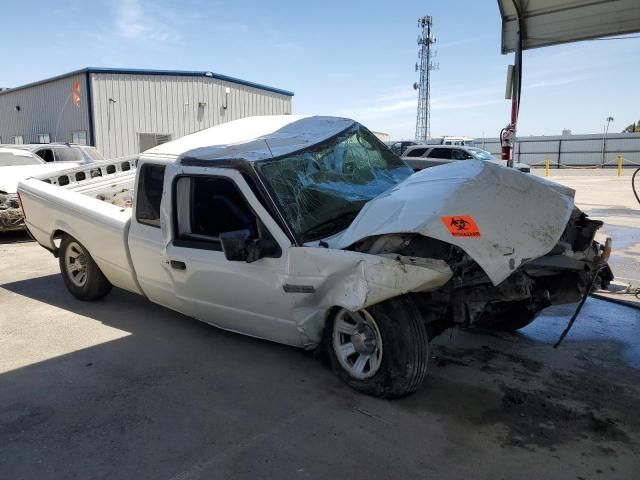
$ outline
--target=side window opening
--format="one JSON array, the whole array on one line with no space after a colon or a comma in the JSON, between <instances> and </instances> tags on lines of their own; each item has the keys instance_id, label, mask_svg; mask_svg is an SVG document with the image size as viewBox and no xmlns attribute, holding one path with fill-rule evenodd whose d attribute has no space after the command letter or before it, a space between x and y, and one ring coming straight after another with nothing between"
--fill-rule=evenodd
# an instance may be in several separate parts
<instances>
[{"instance_id":1,"label":"side window opening","mask_svg":"<svg viewBox=\"0 0 640 480\"><path fill-rule=\"evenodd\" d=\"M178 220L179 234L180 238L218 242L220 233L242 230L249 230L252 236L258 236L257 218L235 184L228 179L220 177L193 176L195 177L181 177L176 184L176 197L178 201L177 211L179 212ZM185 202L188 203L187 209L183 206Z\"/></svg>"},{"instance_id":2,"label":"side window opening","mask_svg":"<svg viewBox=\"0 0 640 480\"><path fill-rule=\"evenodd\" d=\"M451 149L443 148L434 148L428 155L429 158L447 159L451 159Z\"/></svg>"},{"instance_id":3,"label":"side window opening","mask_svg":"<svg viewBox=\"0 0 640 480\"><path fill-rule=\"evenodd\" d=\"M36 150L36 154L43 159L46 163L54 162L54 158L53 151L50 149L42 149L37 151Z\"/></svg>"},{"instance_id":4,"label":"side window opening","mask_svg":"<svg viewBox=\"0 0 640 480\"><path fill-rule=\"evenodd\" d=\"M56 148L55 151L56 161L61 162L80 162L84 159L80 150L76 148Z\"/></svg>"},{"instance_id":5,"label":"side window opening","mask_svg":"<svg viewBox=\"0 0 640 480\"><path fill-rule=\"evenodd\" d=\"M426 152L427 148L417 148L407 152L406 155L408 157L420 157Z\"/></svg>"},{"instance_id":6,"label":"side window opening","mask_svg":"<svg viewBox=\"0 0 640 480\"><path fill-rule=\"evenodd\" d=\"M139 178L136 202L136 220L140 223L159 228L160 226L160 207L164 181L165 167L160 165L144 164L139 173Z\"/></svg>"},{"instance_id":7,"label":"side window opening","mask_svg":"<svg viewBox=\"0 0 640 480\"><path fill-rule=\"evenodd\" d=\"M191 184L192 188L191 205L191 233L200 236L218 238L220 233L246 229L250 231L253 236L257 234L256 218L248 205L237 188L231 181L220 178L194 177Z\"/></svg>"},{"instance_id":8,"label":"side window opening","mask_svg":"<svg viewBox=\"0 0 640 480\"><path fill-rule=\"evenodd\" d=\"M219 234L241 230L248 230L252 238L266 238L273 239L270 233L258 218L237 186L232 180L222 177L200 176L186 176L178 179L175 185L175 192L176 236L177 244L190 247L221 250Z\"/></svg>"},{"instance_id":9,"label":"side window opening","mask_svg":"<svg viewBox=\"0 0 640 480\"><path fill-rule=\"evenodd\" d=\"M464 150L460 149L452 149L452 159L457 160L464 160L473 159L473 158L469 153Z\"/></svg>"}]
</instances>

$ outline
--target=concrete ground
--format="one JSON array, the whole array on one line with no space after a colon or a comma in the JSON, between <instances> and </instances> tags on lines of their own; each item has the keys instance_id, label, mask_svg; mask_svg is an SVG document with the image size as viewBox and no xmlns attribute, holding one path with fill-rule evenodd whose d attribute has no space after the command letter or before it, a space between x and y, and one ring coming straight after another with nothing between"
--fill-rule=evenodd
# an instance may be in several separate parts
<instances>
[{"instance_id":1,"label":"concrete ground","mask_svg":"<svg viewBox=\"0 0 640 480\"><path fill-rule=\"evenodd\" d=\"M561 348L552 348L575 306L554 307L519 334L460 331L445 333L432 344L429 375L419 392L403 400L387 401L361 395L341 383L317 356L298 350L221 331L117 289L98 303L78 302L67 293L58 272L57 260L22 234L0 236L0 479L106 479L319 478L540 479L633 479L640 468L640 311L591 298ZM593 181L590 173L556 178L578 189L578 202L592 211L606 210L607 230L621 234L620 244L625 245L616 258L617 266L638 260L628 229L640 228L636 209L623 199L624 183L612 177Z\"/></svg>"},{"instance_id":2,"label":"concrete ground","mask_svg":"<svg viewBox=\"0 0 640 480\"><path fill-rule=\"evenodd\" d=\"M570 169L551 169L548 179L576 189L576 204L592 218L603 220L605 224L598 234L599 240L611 235L613 241L613 251L610 263L618 280L622 282L640 286L640 206L634 196L631 187L631 177L635 169L625 168L622 172L622 176L618 177L616 169L592 169L588 170ZM533 169L534 174L544 177L544 169ZM640 191L640 173L636 181L637 187Z\"/></svg>"}]
</instances>

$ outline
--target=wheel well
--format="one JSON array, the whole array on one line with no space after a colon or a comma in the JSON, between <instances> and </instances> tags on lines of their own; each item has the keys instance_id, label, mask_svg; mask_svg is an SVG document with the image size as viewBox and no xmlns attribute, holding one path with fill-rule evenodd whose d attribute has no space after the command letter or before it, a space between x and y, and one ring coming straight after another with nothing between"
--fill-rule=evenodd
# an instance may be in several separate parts
<instances>
[{"instance_id":1,"label":"wheel well","mask_svg":"<svg viewBox=\"0 0 640 480\"><path fill-rule=\"evenodd\" d=\"M330 319L334 318L338 311L343 307L338 306L334 306L329 308L325 311L324 317L324 321L321 328L320 335L320 340L313 350L320 352L324 351L324 348L326 344L327 328Z\"/></svg>"},{"instance_id":2,"label":"wheel well","mask_svg":"<svg viewBox=\"0 0 640 480\"><path fill-rule=\"evenodd\" d=\"M58 229L52 233L51 238L51 242L54 246L54 248L52 252L56 258L59 256L59 250L60 244L59 240L61 239L63 235L67 234L68 233L62 230Z\"/></svg>"}]
</instances>

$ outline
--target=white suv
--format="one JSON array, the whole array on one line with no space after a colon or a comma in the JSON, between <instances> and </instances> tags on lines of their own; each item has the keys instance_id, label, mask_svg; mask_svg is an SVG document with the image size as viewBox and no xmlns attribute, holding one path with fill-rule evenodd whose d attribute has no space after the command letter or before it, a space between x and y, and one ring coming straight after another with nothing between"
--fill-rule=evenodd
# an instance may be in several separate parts
<instances>
[{"instance_id":1,"label":"white suv","mask_svg":"<svg viewBox=\"0 0 640 480\"><path fill-rule=\"evenodd\" d=\"M476 159L500 164L506 166L508 161L497 159L489 152L473 146L455 145L417 145L406 148L401 158L411 167L416 171L431 167L463 160L472 160ZM513 167L522 172L529 173L530 169L529 165L521 163L515 163Z\"/></svg>"}]
</instances>

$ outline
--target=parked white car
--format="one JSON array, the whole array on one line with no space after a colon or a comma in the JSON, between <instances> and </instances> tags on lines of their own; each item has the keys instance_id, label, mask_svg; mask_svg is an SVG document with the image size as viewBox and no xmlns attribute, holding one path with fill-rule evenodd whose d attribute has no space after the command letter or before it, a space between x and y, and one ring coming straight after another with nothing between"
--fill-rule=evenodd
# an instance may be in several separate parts
<instances>
[{"instance_id":1,"label":"parked white car","mask_svg":"<svg viewBox=\"0 0 640 480\"><path fill-rule=\"evenodd\" d=\"M26 150L37 155L47 163L70 162L77 164L85 164L97 162L105 160L101 153L93 146L83 145L71 143L49 143L45 144L24 144L14 145L12 144L0 145L2 147Z\"/></svg>"},{"instance_id":2,"label":"parked white car","mask_svg":"<svg viewBox=\"0 0 640 480\"><path fill-rule=\"evenodd\" d=\"M325 348L336 374L350 385L369 394L386 397L404 396L420 387L427 370L429 340L452 326L473 325L512 330L526 326L547 305L577 301L597 278L605 285L612 277L606 265L607 252L592 240L602 222L590 220L574 204L571 189L485 161L460 162L415 173L362 125L348 118L285 116L252 117L229 122L150 149L139 156L137 170L107 172L113 163L100 164L101 174L90 179L88 165L75 170L86 179L62 188L51 178L22 180L19 190L28 228L38 242L58 257L64 283L72 294L83 301L101 299L115 286L140 294L159 304L221 328L306 349ZM135 186L133 209L101 201Z\"/></svg>"},{"instance_id":3,"label":"parked white car","mask_svg":"<svg viewBox=\"0 0 640 480\"><path fill-rule=\"evenodd\" d=\"M0 147L0 232L24 229L23 216L18 204L17 187L19 180L38 174L50 174L54 172L78 166L79 163L47 164L39 157L28 151L21 149Z\"/></svg>"},{"instance_id":4,"label":"parked white car","mask_svg":"<svg viewBox=\"0 0 640 480\"><path fill-rule=\"evenodd\" d=\"M496 159L490 152L473 146L463 145L415 145L407 148L401 157L416 171L431 167L464 160L478 160L487 161L507 166L507 160ZM522 172L529 173L530 169L529 165L521 163L515 163L514 168Z\"/></svg>"}]
</instances>

